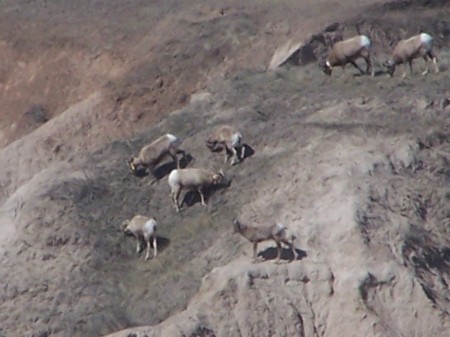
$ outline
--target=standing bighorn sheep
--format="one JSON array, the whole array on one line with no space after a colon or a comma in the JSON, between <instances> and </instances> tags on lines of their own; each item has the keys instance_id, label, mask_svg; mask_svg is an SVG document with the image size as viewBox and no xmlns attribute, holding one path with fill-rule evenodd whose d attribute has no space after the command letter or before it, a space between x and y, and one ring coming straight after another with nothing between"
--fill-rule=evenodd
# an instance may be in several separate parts
<instances>
[{"instance_id":1,"label":"standing bighorn sheep","mask_svg":"<svg viewBox=\"0 0 450 337\"><path fill-rule=\"evenodd\" d=\"M146 261L149 257L150 252L151 240L154 250L154 254L153 258L156 258L157 254L157 237L156 232L158 225L155 219L148 217L140 215L136 215L130 220L126 220L122 223L123 227L123 230L126 235L131 235L136 238L137 244L136 252L140 253L144 247L140 246L143 240L147 248L145 259Z\"/></svg>"},{"instance_id":2,"label":"standing bighorn sheep","mask_svg":"<svg viewBox=\"0 0 450 337\"><path fill-rule=\"evenodd\" d=\"M238 162L242 161L245 155L245 149L242 145L242 136L240 132L234 128L228 125L224 125L215 129L208 137L206 141L206 146L212 151L220 151L224 150L225 154L224 162L227 163L230 157L232 157L231 166ZM238 153L236 149L241 148L241 153L239 158Z\"/></svg>"},{"instance_id":3,"label":"standing bighorn sheep","mask_svg":"<svg viewBox=\"0 0 450 337\"><path fill-rule=\"evenodd\" d=\"M371 41L366 35L359 35L348 39L335 43L329 52L325 63L320 65L324 73L331 76L333 67L342 66L344 75L345 71L345 67L349 62L362 73L365 73L355 62L357 59L362 58L366 61L367 66L366 69L366 73L370 72L373 77L374 75L374 71L371 53Z\"/></svg>"},{"instance_id":4,"label":"standing bighorn sheep","mask_svg":"<svg viewBox=\"0 0 450 337\"><path fill-rule=\"evenodd\" d=\"M128 161L128 165L132 173L136 174L140 169L144 168L148 174L148 170L153 174L155 166L161 162L166 156L170 156L176 164L178 169L180 167L177 155L181 153L185 158L186 152L178 148L181 145L182 141L172 134L167 134L160 137L151 143L144 146L139 152L138 156L132 158Z\"/></svg>"},{"instance_id":5,"label":"standing bighorn sheep","mask_svg":"<svg viewBox=\"0 0 450 337\"><path fill-rule=\"evenodd\" d=\"M412 62L415 58L423 57L426 63L426 69L422 72L422 76L428 74L429 65L429 61L433 61L435 69L435 73L439 73L439 69L437 65L437 58L433 50L433 38L428 34L422 33L420 34L400 41L396 46L390 59L387 60L384 64L388 70L388 74L392 77L394 74L396 66L403 63L404 67L404 72L402 77L406 77L406 63L409 63L411 74L413 73Z\"/></svg>"},{"instance_id":6,"label":"standing bighorn sheep","mask_svg":"<svg viewBox=\"0 0 450 337\"><path fill-rule=\"evenodd\" d=\"M274 240L277 246L277 257L276 262L279 262L281 256L282 248L282 243L286 245L291 249L294 259L298 258L297 252L295 250L293 245L295 238L292 234L288 240L286 230L287 230L286 226L278 223L274 224L256 225L249 225L243 224L236 218L233 223L234 229L234 233L239 233L249 241L253 244L253 261L257 261L257 246L259 242L270 240Z\"/></svg>"},{"instance_id":7,"label":"standing bighorn sheep","mask_svg":"<svg viewBox=\"0 0 450 337\"><path fill-rule=\"evenodd\" d=\"M180 211L179 200L179 196L183 188L190 190L196 190L200 195L202 205L207 206L204 199L204 190L210 187L225 184L228 186L230 182L225 176L222 170L218 173L203 169L193 168L187 168L183 169L175 169L169 174L168 181L171 191L170 195L178 213Z\"/></svg>"}]
</instances>

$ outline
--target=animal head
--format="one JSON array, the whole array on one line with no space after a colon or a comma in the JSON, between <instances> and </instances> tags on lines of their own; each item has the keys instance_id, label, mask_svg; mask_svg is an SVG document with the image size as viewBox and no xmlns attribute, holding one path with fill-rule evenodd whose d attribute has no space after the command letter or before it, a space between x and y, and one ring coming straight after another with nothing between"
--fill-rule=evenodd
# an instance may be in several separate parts
<instances>
[{"instance_id":1,"label":"animal head","mask_svg":"<svg viewBox=\"0 0 450 337\"><path fill-rule=\"evenodd\" d=\"M136 158L132 157L127 163L130 169L133 173L136 171L136 166L134 162L134 159Z\"/></svg>"},{"instance_id":2,"label":"animal head","mask_svg":"<svg viewBox=\"0 0 450 337\"><path fill-rule=\"evenodd\" d=\"M319 65L322 70L326 75L331 76L332 72L332 68L329 61L328 60L324 60L320 62Z\"/></svg>"},{"instance_id":3,"label":"animal head","mask_svg":"<svg viewBox=\"0 0 450 337\"><path fill-rule=\"evenodd\" d=\"M387 71L390 76L393 76L393 74L395 70L395 65L392 59L387 59L383 64L383 66L387 68Z\"/></svg>"},{"instance_id":4,"label":"animal head","mask_svg":"<svg viewBox=\"0 0 450 337\"><path fill-rule=\"evenodd\" d=\"M240 230L241 225L237 218L236 217L233 221L233 233L238 233Z\"/></svg>"},{"instance_id":5,"label":"animal head","mask_svg":"<svg viewBox=\"0 0 450 337\"><path fill-rule=\"evenodd\" d=\"M218 185L220 184L226 186L230 186L231 182L231 180L226 177L222 169L217 173L212 176L213 184L214 185Z\"/></svg>"},{"instance_id":6,"label":"animal head","mask_svg":"<svg viewBox=\"0 0 450 337\"><path fill-rule=\"evenodd\" d=\"M121 228L125 235L130 235L131 233L131 232L128 227L130 221L128 220L124 220L121 224Z\"/></svg>"},{"instance_id":7,"label":"animal head","mask_svg":"<svg viewBox=\"0 0 450 337\"><path fill-rule=\"evenodd\" d=\"M212 178L213 184L215 185L220 184L224 177L222 174L218 173L219 174L214 174Z\"/></svg>"},{"instance_id":8,"label":"animal head","mask_svg":"<svg viewBox=\"0 0 450 337\"><path fill-rule=\"evenodd\" d=\"M206 140L206 145L210 150L214 152L218 152L222 150L223 150L223 145L218 142L218 141L211 138L211 137Z\"/></svg>"}]
</instances>

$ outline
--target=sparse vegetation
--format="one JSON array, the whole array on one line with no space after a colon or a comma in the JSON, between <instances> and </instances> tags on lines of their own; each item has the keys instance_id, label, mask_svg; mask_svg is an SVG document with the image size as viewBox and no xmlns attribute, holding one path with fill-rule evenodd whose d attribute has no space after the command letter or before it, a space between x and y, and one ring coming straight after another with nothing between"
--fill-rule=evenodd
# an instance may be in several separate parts
<instances>
[{"instance_id":1,"label":"sparse vegetation","mask_svg":"<svg viewBox=\"0 0 450 337\"><path fill-rule=\"evenodd\" d=\"M32 2L6 0L0 4L2 60L0 79L3 111L0 126L0 224L2 231L0 242L0 335L9 336L174 336L391 336L443 336L448 331L450 254L448 197L449 169L449 15L447 2L415 0L386 7L377 0L339 2L331 12L329 0L270 2L209 1L125 2L116 0ZM265 71L274 48L289 39L306 39L309 34L323 33L341 25L344 36L366 35L371 38L375 59L382 59L399 40L418 33L418 27L433 36L442 72L428 77L393 78L350 75L345 79L324 77L317 64ZM165 173L153 182L131 175L126 164L132 154L168 131L183 139L183 148L195 157L197 166L217 172L224 166L204 145L210 131L223 124L235 125L254 149L254 154L237 166L226 166L226 174L234 184L211 195L207 207L188 207L181 213L174 213ZM295 244L306 253L290 264L250 263L248 242L232 233L231 220L251 209L263 218L274 217L298 234ZM152 214L164 225L158 228L158 258L146 262L136 258L132 240L124 240L120 222L137 214ZM270 241L259 246L262 256L275 259L277 251ZM166 173L177 164L161 165Z\"/></svg>"}]
</instances>

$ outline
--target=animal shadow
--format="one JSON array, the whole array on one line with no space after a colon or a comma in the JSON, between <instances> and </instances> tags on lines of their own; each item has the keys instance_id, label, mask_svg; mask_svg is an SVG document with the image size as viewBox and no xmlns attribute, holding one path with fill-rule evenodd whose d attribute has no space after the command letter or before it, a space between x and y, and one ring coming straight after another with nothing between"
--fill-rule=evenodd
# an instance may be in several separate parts
<instances>
[{"instance_id":1,"label":"animal shadow","mask_svg":"<svg viewBox=\"0 0 450 337\"><path fill-rule=\"evenodd\" d=\"M141 165L138 165L135 171L132 171L132 174L137 177L142 178L149 175L147 174L149 174L145 166Z\"/></svg>"},{"instance_id":2,"label":"animal shadow","mask_svg":"<svg viewBox=\"0 0 450 337\"><path fill-rule=\"evenodd\" d=\"M274 260L277 258L277 254L278 252L276 247L270 247L260 252L259 251L258 256L260 256L265 260ZM282 250L280 260L288 260L286 261L294 260L294 258L293 254L291 250L283 247ZM295 248L295 250L297 254L297 259L295 260L301 260L306 257L307 257L307 254L305 250Z\"/></svg>"},{"instance_id":3,"label":"animal shadow","mask_svg":"<svg viewBox=\"0 0 450 337\"><path fill-rule=\"evenodd\" d=\"M170 239L165 237L159 236L157 236L157 240L158 254L160 253L158 252L162 252L166 249L167 249L170 244ZM151 240L151 248L153 248L153 243Z\"/></svg>"},{"instance_id":4,"label":"animal shadow","mask_svg":"<svg viewBox=\"0 0 450 337\"><path fill-rule=\"evenodd\" d=\"M377 77L388 74L388 71L386 70L377 70L375 71L374 72L374 77ZM371 75L364 72L364 73L357 72L359 73L353 73L353 77L363 77L368 76L370 77Z\"/></svg>"},{"instance_id":5,"label":"animal shadow","mask_svg":"<svg viewBox=\"0 0 450 337\"><path fill-rule=\"evenodd\" d=\"M247 144L243 144L239 151L238 155L241 156L243 150L244 152L245 150L243 160L250 157L254 155L255 151L251 146Z\"/></svg>"},{"instance_id":6,"label":"animal shadow","mask_svg":"<svg viewBox=\"0 0 450 337\"><path fill-rule=\"evenodd\" d=\"M177 168L176 163L172 161L171 161L161 165L154 170L153 175L157 180L159 180L163 178L167 175L173 170ZM179 160L180 166L180 168L186 168L189 164L194 162L195 161L194 157L187 153L184 157Z\"/></svg>"},{"instance_id":7,"label":"animal shadow","mask_svg":"<svg viewBox=\"0 0 450 337\"><path fill-rule=\"evenodd\" d=\"M201 203L201 200L200 195L196 190L194 191L190 190L185 193L182 202L180 206L181 208L184 204L188 207L190 207L197 203ZM205 199L205 203L209 204L208 203L210 197L215 191L226 188L231 184L231 180L230 180L228 185L226 184L211 186L210 187L203 190L204 197Z\"/></svg>"},{"instance_id":8,"label":"animal shadow","mask_svg":"<svg viewBox=\"0 0 450 337\"><path fill-rule=\"evenodd\" d=\"M161 236L157 236L156 241L157 241L157 245L158 253L163 252L170 244L170 239ZM146 243L143 237L139 237L140 245L140 249L138 253L139 254L146 250ZM150 240L150 248L152 249L154 248L153 244L153 240ZM132 236L130 233L128 236Z\"/></svg>"}]
</instances>

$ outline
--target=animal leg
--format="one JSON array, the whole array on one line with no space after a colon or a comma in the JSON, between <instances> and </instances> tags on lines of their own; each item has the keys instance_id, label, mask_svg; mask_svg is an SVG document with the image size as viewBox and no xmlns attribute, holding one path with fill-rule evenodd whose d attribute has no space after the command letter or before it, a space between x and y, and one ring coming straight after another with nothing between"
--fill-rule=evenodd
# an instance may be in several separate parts
<instances>
[{"instance_id":1,"label":"animal leg","mask_svg":"<svg viewBox=\"0 0 450 337\"><path fill-rule=\"evenodd\" d=\"M404 72L402 76L402 78L405 78L407 74L406 73L406 62L403 63L404 67Z\"/></svg>"},{"instance_id":2,"label":"animal leg","mask_svg":"<svg viewBox=\"0 0 450 337\"><path fill-rule=\"evenodd\" d=\"M138 254L142 251L141 244L141 240L139 236L137 236L136 239L137 243L136 252Z\"/></svg>"},{"instance_id":3,"label":"animal leg","mask_svg":"<svg viewBox=\"0 0 450 337\"><path fill-rule=\"evenodd\" d=\"M283 243L289 247L292 253L293 259L292 257L291 261L294 260L298 259L298 257L297 252L296 252L293 244L294 238L293 236L292 241L287 240L283 240Z\"/></svg>"},{"instance_id":4,"label":"animal leg","mask_svg":"<svg viewBox=\"0 0 450 337\"><path fill-rule=\"evenodd\" d=\"M245 147L243 144L240 149L241 151L241 157L240 155L241 161L245 158Z\"/></svg>"},{"instance_id":5,"label":"animal leg","mask_svg":"<svg viewBox=\"0 0 450 337\"><path fill-rule=\"evenodd\" d=\"M174 203L177 212L181 211L180 210L179 205L178 199L179 201L179 196L182 188L176 187L171 193L173 203Z\"/></svg>"},{"instance_id":6,"label":"animal leg","mask_svg":"<svg viewBox=\"0 0 450 337\"><path fill-rule=\"evenodd\" d=\"M278 263L279 263L281 257L282 249L281 242L277 241L276 240L277 250L277 257L275 262Z\"/></svg>"},{"instance_id":7,"label":"animal leg","mask_svg":"<svg viewBox=\"0 0 450 337\"><path fill-rule=\"evenodd\" d=\"M257 248L258 242L253 242L253 262L257 262Z\"/></svg>"},{"instance_id":8,"label":"animal leg","mask_svg":"<svg viewBox=\"0 0 450 337\"><path fill-rule=\"evenodd\" d=\"M429 63L430 59L429 61L428 57L426 53L424 56L423 54L424 61L425 59L426 66L425 70L422 73L423 77L424 76L428 74L429 67Z\"/></svg>"},{"instance_id":9,"label":"animal leg","mask_svg":"<svg viewBox=\"0 0 450 337\"><path fill-rule=\"evenodd\" d=\"M175 155L181 154L182 158L180 159L183 160L186 158L186 153L185 151L180 149L176 149L175 151ZM179 164L178 163L177 168L179 168Z\"/></svg>"},{"instance_id":10,"label":"animal leg","mask_svg":"<svg viewBox=\"0 0 450 337\"><path fill-rule=\"evenodd\" d=\"M428 55L433 62L435 70L435 73L438 73L439 72L439 68L437 64L437 58L433 51L430 51L429 50Z\"/></svg>"},{"instance_id":11,"label":"animal leg","mask_svg":"<svg viewBox=\"0 0 450 337\"><path fill-rule=\"evenodd\" d=\"M147 249L146 250L146 254L144 260L148 260L149 259L150 251L150 241L149 239L151 238L146 238L145 242L146 242Z\"/></svg>"},{"instance_id":12,"label":"animal leg","mask_svg":"<svg viewBox=\"0 0 450 337\"><path fill-rule=\"evenodd\" d=\"M345 77L345 69L346 65L345 63L342 67L342 73L341 77Z\"/></svg>"},{"instance_id":13,"label":"animal leg","mask_svg":"<svg viewBox=\"0 0 450 337\"><path fill-rule=\"evenodd\" d=\"M150 255L151 241L152 240L154 250L154 254L153 258L156 258L157 253L156 240L156 236L154 235L150 235L152 236L145 237L145 241L147 245L147 249L146 253L145 260L148 260Z\"/></svg>"},{"instance_id":14,"label":"animal leg","mask_svg":"<svg viewBox=\"0 0 450 337\"><path fill-rule=\"evenodd\" d=\"M237 150L233 147L231 147L231 150L233 154L233 159L231 163L231 165L234 165L238 163L239 162L238 153L237 155Z\"/></svg>"},{"instance_id":15,"label":"animal leg","mask_svg":"<svg viewBox=\"0 0 450 337\"><path fill-rule=\"evenodd\" d=\"M228 161L229 156L227 151L225 148L224 153L224 163L226 164Z\"/></svg>"},{"instance_id":16,"label":"animal leg","mask_svg":"<svg viewBox=\"0 0 450 337\"><path fill-rule=\"evenodd\" d=\"M359 70L362 75L364 72L356 63L355 61L349 61L355 68Z\"/></svg>"},{"instance_id":17,"label":"animal leg","mask_svg":"<svg viewBox=\"0 0 450 337\"><path fill-rule=\"evenodd\" d=\"M153 240L154 254L154 258L156 258L157 254L157 236L155 235L153 235Z\"/></svg>"},{"instance_id":18,"label":"animal leg","mask_svg":"<svg viewBox=\"0 0 450 337\"><path fill-rule=\"evenodd\" d=\"M177 169L180 169L180 165L179 160L176 154L177 153L169 152L169 154L171 157L174 163L176 163Z\"/></svg>"},{"instance_id":19,"label":"animal leg","mask_svg":"<svg viewBox=\"0 0 450 337\"><path fill-rule=\"evenodd\" d=\"M198 192L200 195L201 200L201 204L204 206L207 206L206 202L205 204L204 195L202 189L203 188L198 188Z\"/></svg>"},{"instance_id":20,"label":"animal leg","mask_svg":"<svg viewBox=\"0 0 450 337\"><path fill-rule=\"evenodd\" d=\"M369 74L369 71L372 77L376 74L374 72L373 61L370 55L368 55L366 59L365 58L367 64L366 71L367 74Z\"/></svg>"}]
</instances>

